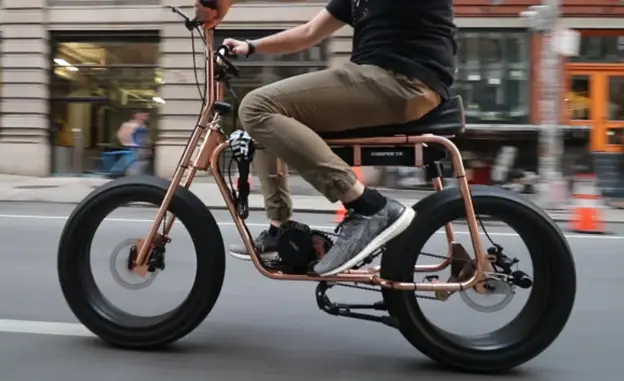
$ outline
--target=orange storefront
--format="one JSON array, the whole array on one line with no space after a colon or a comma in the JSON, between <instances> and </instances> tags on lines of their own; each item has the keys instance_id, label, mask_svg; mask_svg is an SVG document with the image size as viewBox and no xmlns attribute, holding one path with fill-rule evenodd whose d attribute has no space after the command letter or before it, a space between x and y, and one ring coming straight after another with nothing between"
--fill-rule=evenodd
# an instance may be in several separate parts
<instances>
[{"instance_id":1,"label":"orange storefront","mask_svg":"<svg viewBox=\"0 0 624 381\"><path fill-rule=\"evenodd\" d=\"M591 146L593 150L613 151L613 136L617 129L624 127L624 25L621 21L624 16L624 3L620 0L563 0L562 14L564 26L578 31L581 35L581 41L579 55L564 60L564 78L565 93L562 97L562 124L595 127L591 135ZM455 0L457 18L509 17L510 21L519 19L520 13L532 5L536 5L542 2L534 0ZM531 64L530 73L530 122L537 125L540 119L539 104L539 88L541 37L537 35L532 35L528 37L530 46L529 59ZM622 115L616 110L622 102Z\"/></svg>"},{"instance_id":2,"label":"orange storefront","mask_svg":"<svg viewBox=\"0 0 624 381\"><path fill-rule=\"evenodd\" d=\"M562 119L568 125L591 125L590 142L591 150L595 152L615 152L622 151L624 124L624 29L622 30L579 30L582 36L581 55L568 59L565 65L565 95Z\"/></svg>"},{"instance_id":3,"label":"orange storefront","mask_svg":"<svg viewBox=\"0 0 624 381\"><path fill-rule=\"evenodd\" d=\"M520 13L530 6L542 3L534 0L455 0L457 18L461 21L459 39L460 44L457 92L464 97L467 110L468 134L460 144L461 149L474 151L479 156L494 157L503 145L515 145L518 149L517 166L533 171L537 169L537 143L540 119L540 58L542 37L528 30L528 23L520 19ZM565 151L577 156L589 150L596 152L614 152L623 150L624 136L624 25L621 21L624 16L624 4L618 0L563 0L561 25L581 32L579 55L567 58L563 63L563 86L560 124L564 126ZM472 62L462 60L462 50L475 44L467 38L470 34L479 34L481 47ZM488 59L493 48L485 48L496 38L502 38L506 41L498 44L499 60L508 61L503 71L494 67L496 58ZM497 20L499 27L480 26L466 21L471 19L484 21ZM517 46L511 49L509 41L523 40L524 48ZM471 71L476 62L481 66L479 74ZM468 29L461 24L470 24Z\"/></svg>"}]
</instances>

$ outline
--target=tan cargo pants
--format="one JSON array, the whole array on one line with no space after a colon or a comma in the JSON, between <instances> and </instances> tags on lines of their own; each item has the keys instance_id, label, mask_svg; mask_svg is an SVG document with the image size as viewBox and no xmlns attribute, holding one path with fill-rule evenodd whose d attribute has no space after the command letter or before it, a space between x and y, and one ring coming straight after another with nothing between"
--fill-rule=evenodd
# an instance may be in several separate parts
<instances>
[{"instance_id":1,"label":"tan cargo pants","mask_svg":"<svg viewBox=\"0 0 624 381\"><path fill-rule=\"evenodd\" d=\"M331 202L335 202L356 183L356 178L350 166L333 153L316 132L338 131L407 122L418 119L441 103L439 95L419 81L395 74L375 66L347 63L342 65L285 79L254 90L246 95L240 104L239 115L242 127L267 150L258 150L253 163L258 174L269 220L286 221L292 216L292 205L286 177L274 176L277 172L277 157L293 168L308 182Z\"/></svg>"}]
</instances>

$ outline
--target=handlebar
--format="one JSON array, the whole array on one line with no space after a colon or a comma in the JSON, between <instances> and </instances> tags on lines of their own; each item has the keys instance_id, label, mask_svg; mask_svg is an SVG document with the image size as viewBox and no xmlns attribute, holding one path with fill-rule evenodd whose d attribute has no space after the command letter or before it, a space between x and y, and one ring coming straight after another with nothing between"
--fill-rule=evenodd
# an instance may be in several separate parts
<instances>
[{"instance_id":1,"label":"handlebar","mask_svg":"<svg viewBox=\"0 0 624 381\"><path fill-rule=\"evenodd\" d=\"M177 14L183 18L185 23L186 28L190 31L192 31L196 28L202 25L202 21L196 18L191 19L185 12L178 7L174 6L168 6L172 11L172 12Z\"/></svg>"},{"instance_id":2,"label":"handlebar","mask_svg":"<svg viewBox=\"0 0 624 381\"><path fill-rule=\"evenodd\" d=\"M174 6L168 6L172 11L172 12L177 14L179 15L187 21L190 20L190 17L183 11L178 7Z\"/></svg>"},{"instance_id":3,"label":"handlebar","mask_svg":"<svg viewBox=\"0 0 624 381\"><path fill-rule=\"evenodd\" d=\"M238 77L239 73L239 69L231 62L230 58L236 59L237 55L232 52L231 48L225 45L221 45L218 49L215 50L213 60L228 73ZM173 13L177 14L184 19L185 25L188 30L192 31L202 25L202 21L196 18L191 19L183 10L176 6L169 6ZM200 4L205 7L216 9L216 0L201 0Z\"/></svg>"}]
</instances>

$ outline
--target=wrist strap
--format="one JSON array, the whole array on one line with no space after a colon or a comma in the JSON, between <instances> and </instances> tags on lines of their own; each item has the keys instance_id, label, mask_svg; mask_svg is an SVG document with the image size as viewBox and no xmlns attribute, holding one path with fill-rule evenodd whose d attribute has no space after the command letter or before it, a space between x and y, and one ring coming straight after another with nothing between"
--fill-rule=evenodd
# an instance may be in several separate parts
<instances>
[{"instance_id":1,"label":"wrist strap","mask_svg":"<svg viewBox=\"0 0 624 381\"><path fill-rule=\"evenodd\" d=\"M248 46L248 51L245 57L246 58L247 58L252 55L256 52L256 46L254 42L250 40L245 40Z\"/></svg>"}]
</instances>

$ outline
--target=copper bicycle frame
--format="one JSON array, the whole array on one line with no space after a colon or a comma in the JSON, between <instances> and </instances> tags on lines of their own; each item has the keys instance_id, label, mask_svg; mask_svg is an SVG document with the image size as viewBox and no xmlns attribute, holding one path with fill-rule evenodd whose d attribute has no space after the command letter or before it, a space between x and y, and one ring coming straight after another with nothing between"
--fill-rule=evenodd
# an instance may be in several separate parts
<instances>
[{"instance_id":1,"label":"copper bicycle frame","mask_svg":"<svg viewBox=\"0 0 624 381\"><path fill-rule=\"evenodd\" d=\"M223 99L223 84L215 80L213 52L214 30L205 28L206 75L208 92L198 125L194 129L170 184L147 236L136 244L138 253L133 271L141 275L146 275L148 254L154 242L168 242L167 236L173 224L173 217L166 223L162 233L158 232L174 194L180 184L186 188L190 186L198 170L206 171L210 168L238 231L247 249L251 254L252 262L261 274L271 279L297 281L317 281L363 283L403 291L419 291L452 293L477 286L481 284L489 264L487 256L483 250L469 188L459 149L448 138L429 134L418 136L403 136L374 138L327 140L330 146L349 146L355 150L356 166L362 146L413 146L416 152L416 166L422 166L418 159L422 160L423 147L428 143L442 145L450 154L461 194L465 205L467 222L476 258L476 270L471 278L463 282L445 283L419 283L397 282L379 277L380 266L363 269L351 270L332 276L323 277L317 276L287 274L267 267L258 254L244 222L237 214L235 204L225 179L220 169L220 154L230 146L219 127L220 115L213 113L213 106L216 100ZM449 258L436 265L420 265L414 267L414 272L424 273L441 271L451 264L453 258ZM449 223L445 228L451 254L455 245L453 227ZM437 177L434 181L435 190L439 191L443 188L441 180ZM198 153L191 159L203 135L203 139ZM188 169L187 177L182 181L184 174Z\"/></svg>"}]
</instances>

